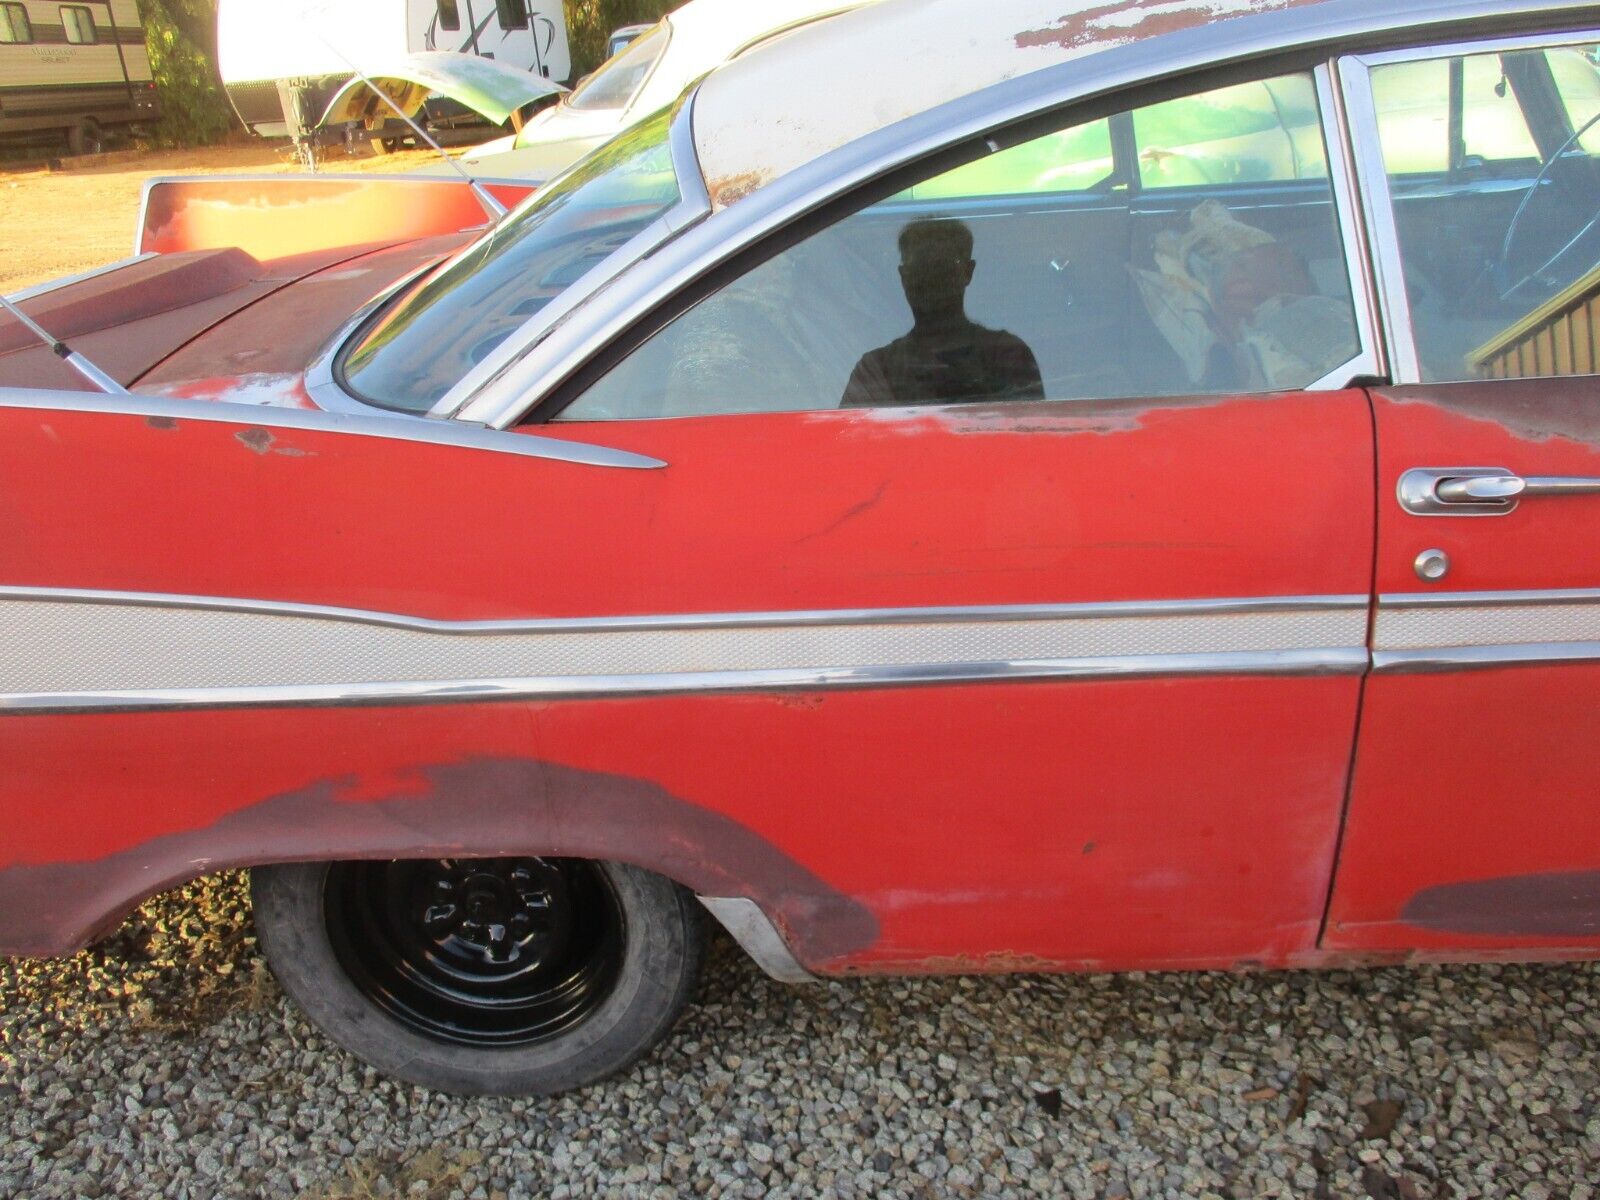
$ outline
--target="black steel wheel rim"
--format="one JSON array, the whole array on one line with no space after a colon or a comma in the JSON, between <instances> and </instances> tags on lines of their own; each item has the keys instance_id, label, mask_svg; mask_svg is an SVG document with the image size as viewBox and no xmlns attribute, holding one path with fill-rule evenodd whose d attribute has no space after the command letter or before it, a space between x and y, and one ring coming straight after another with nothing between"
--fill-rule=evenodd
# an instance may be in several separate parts
<instances>
[{"instance_id":1,"label":"black steel wheel rim","mask_svg":"<svg viewBox=\"0 0 1600 1200\"><path fill-rule=\"evenodd\" d=\"M329 867L324 888L324 920L335 956L358 990L404 1026L433 1039L459 1045L499 1047L534 1044L560 1035L592 1015L614 988L622 961L625 929L621 905L607 877L596 865L580 859L521 858L339 862Z\"/></svg>"}]
</instances>

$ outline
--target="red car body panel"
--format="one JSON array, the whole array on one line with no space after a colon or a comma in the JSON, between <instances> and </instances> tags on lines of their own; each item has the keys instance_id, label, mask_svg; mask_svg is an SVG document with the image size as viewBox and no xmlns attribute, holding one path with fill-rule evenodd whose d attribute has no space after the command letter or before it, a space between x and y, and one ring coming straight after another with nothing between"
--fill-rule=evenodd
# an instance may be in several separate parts
<instances>
[{"instance_id":1,"label":"red car body panel","mask_svg":"<svg viewBox=\"0 0 1600 1200\"><path fill-rule=\"evenodd\" d=\"M1600 951L1600 759L1593 751L1600 726L1600 665L1571 663L1443 673L1377 674L1368 682L1349 818L1325 943L1335 949L1566 947ZM1430 519L1406 513L1393 497L1400 474L1415 467L1503 467L1521 475L1600 477L1600 385L1582 377L1389 388L1374 395L1379 455L1377 591L1382 596L1432 590L1471 592L1584 588L1600 578L1600 538L1595 537L1596 499L1582 496L1527 498L1508 516ZM1419 551L1437 547L1450 556L1447 580L1421 584L1411 566Z\"/></svg>"},{"instance_id":2,"label":"red car body panel","mask_svg":"<svg viewBox=\"0 0 1600 1200\"><path fill-rule=\"evenodd\" d=\"M643 863L713 895L720 886L761 901L807 965L824 971L1283 965L1314 954L1336 848L1361 678L1345 674L1020 682L792 693L388 707L13 716L0 722L0 754L30 767L0 781L15 832L0 877L0 951L59 952L80 942L150 891L228 864L334 854L591 853ZM97 413L0 409L0 449L15 530L0 567L13 584L249 597L459 619L1058 603L1136 599L1367 595L1372 557L1371 425L1365 395L1354 391L1243 399L790 414L530 428L655 456L666 469L627 471L340 433ZM45 924L27 899L48 890L82 899ZM1320 478L1316 493L1283 494L1283 471Z\"/></svg>"}]
</instances>

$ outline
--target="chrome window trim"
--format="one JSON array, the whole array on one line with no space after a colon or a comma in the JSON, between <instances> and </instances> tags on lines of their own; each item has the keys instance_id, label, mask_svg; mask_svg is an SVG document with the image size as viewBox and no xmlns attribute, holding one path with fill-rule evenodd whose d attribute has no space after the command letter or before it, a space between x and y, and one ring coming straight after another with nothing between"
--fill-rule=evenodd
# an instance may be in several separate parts
<instances>
[{"instance_id":1,"label":"chrome window trim","mask_svg":"<svg viewBox=\"0 0 1600 1200\"><path fill-rule=\"evenodd\" d=\"M1335 63L1317 65L1313 73L1339 238L1345 256L1347 277L1357 326L1359 354L1305 387L1307 391L1340 390L1362 377L1381 378L1387 374L1388 354L1381 323L1377 287L1372 271L1371 243L1359 196L1360 189L1343 96L1334 76Z\"/></svg>"},{"instance_id":2,"label":"chrome window trim","mask_svg":"<svg viewBox=\"0 0 1600 1200\"><path fill-rule=\"evenodd\" d=\"M1590 29L1455 40L1388 51L1344 55L1338 61L1341 88L1347 109L1363 211L1370 234L1384 332L1393 366L1391 382L1398 385L1422 383L1422 371L1402 262L1392 189L1384 162L1371 79L1373 68L1402 63L1600 41L1600 30ZM1550 12L1566 11L1568 6L1551 6ZM1569 6L1581 12L1593 5Z\"/></svg>"},{"instance_id":3,"label":"chrome window trim","mask_svg":"<svg viewBox=\"0 0 1600 1200\"><path fill-rule=\"evenodd\" d=\"M51 280L20 289L6 295L7 299L16 305L81 282L100 277L155 257L154 252L136 252L134 255L90 270Z\"/></svg>"},{"instance_id":4,"label":"chrome window trim","mask_svg":"<svg viewBox=\"0 0 1600 1200\"><path fill-rule=\"evenodd\" d=\"M335 369L339 354L347 343L399 292L413 285L442 264L443 259L435 259L400 277L359 308L352 317L341 326L307 366L303 385L313 402L325 411L356 414L379 415L396 418L414 418L425 415L387 408L364 401L347 390L338 382Z\"/></svg>"},{"instance_id":5,"label":"chrome window trim","mask_svg":"<svg viewBox=\"0 0 1600 1200\"><path fill-rule=\"evenodd\" d=\"M1331 50L1352 39L1405 31L1425 40L1431 28L1473 20L1560 12L1586 6L1538 0L1414 0L1402 6L1387 0L1329 0L1301 8L1279 10L1155 37L1019 76L892 124L798 167L668 242L630 271L623 287L606 288L561 326L518 341L518 350L503 370L473 389L456 410L463 418L499 429L515 423L650 311L759 240L880 176L952 147L1090 99L1180 76L1319 47Z\"/></svg>"},{"instance_id":6,"label":"chrome window trim","mask_svg":"<svg viewBox=\"0 0 1600 1200\"><path fill-rule=\"evenodd\" d=\"M927 607L637 615L569 618L521 618L498 620L446 620L380 611L294 602L165 593L0 585L0 599L192 609L318 618L444 634L564 633L858 624L906 624L1115 618L1353 610L1366 608L1369 599L1360 594L1119 601L1055 604Z\"/></svg>"},{"instance_id":7,"label":"chrome window trim","mask_svg":"<svg viewBox=\"0 0 1600 1200\"><path fill-rule=\"evenodd\" d=\"M442 396L426 415L437 419L460 415L468 422L483 423L461 410L475 393L494 384L529 348L538 344L592 298L639 262L710 214L711 206L693 140L693 119L698 88L689 90L677 103L669 122L668 145L680 193L679 201L533 315ZM549 187L564 177L565 173L543 186ZM569 172L585 161L580 159Z\"/></svg>"},{"instance_id":8,"label":"chrome window trim","mask_svg":"<svg viewBox=\"0 0 1600 1200\"><path fill-rule=\"evenodd\" d=\"M361 414L174 399L138 394L101 394L0 387L0 408L64 412L92 412L182 421L196 421L239 426L241 430L264 428L338 433L493 452L598 467L642 469L664 468L665 462L632 452L551 438L483 429L461 423L431 422L366 408Z\"/></svg>"}]
</instances>

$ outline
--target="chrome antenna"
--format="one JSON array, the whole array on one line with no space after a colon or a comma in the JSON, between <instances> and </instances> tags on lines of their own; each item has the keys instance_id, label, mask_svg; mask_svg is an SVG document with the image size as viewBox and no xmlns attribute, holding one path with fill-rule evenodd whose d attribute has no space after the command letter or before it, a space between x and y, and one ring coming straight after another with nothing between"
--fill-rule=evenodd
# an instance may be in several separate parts
<instances>
[{"instance_id":1,"label":"chrome antenna","mask_svg":"<svg viewBox=\"0 0 1600 1200\"><path fill-rule=\"evenodd\" d=\"M0 294L0 307L17 319L58 357L85 379L107 394L128 395L127 390L108 374L63 342L55 338L17 307L11 300Z\"/></svg>"},{"instance_id":2,"label":"chrome antenna","mask_svg":"<svg viewBox=\"0 0 1600 1200\"><path fill-rule=\"evenodd\" d=\"M468 173L410 116L403 110L327 38L318 31L317 38L349 68L355 77L359 79L408 125L417 137L429 145L469 186L493 224L498 224L510 211L472 176Z\"/></svg>"}]
</instances>

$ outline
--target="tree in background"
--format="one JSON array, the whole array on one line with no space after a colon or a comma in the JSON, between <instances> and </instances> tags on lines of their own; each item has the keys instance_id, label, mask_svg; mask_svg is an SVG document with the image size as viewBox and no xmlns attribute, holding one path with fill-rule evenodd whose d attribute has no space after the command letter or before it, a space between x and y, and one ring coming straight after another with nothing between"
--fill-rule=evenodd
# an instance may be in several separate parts
<instances>
[{"instance_id":1,"label":"tree in background","mask_svg":"<svg viewBox=\"0 0 1600 1200\"><path fill-rule=\"evenodd\" d=\"M210 143L226 135L235 122L216 67L217 0L139 0L153 73L160 91L163 113L156 135L165 145L192 145ZM653 22L684 0L563 0L575 78L591 72L603 61L610 32L623 25ZM289 5L295 0L276 0Z\"/></svg>"},{"instance_id":2,"label":"tree in background","mask_svg":"<svg viewBox=\"0 0 1600 1200\"><path fill-rule=\"evenodd\" d=\"M563 0L575 79L591 72L605 59L605 48L611 32L620 26L654 22L667 12L679 6L684 0Z\"/></svg>"},{"instance_id":3,"label":"tree in background","mask_svg":"<svg viewBox=\"0 0 1600 1200\"><path fill-rule=\"evenodd\" d=\"M223 138L234 124L231 109L222 90L215 62L216 32L216 0L138 0L145 26L146 44L162 104L162 116L156 130L157 140L164 145L180 146L206 144Z\"/></svg>"}]
</instances>

